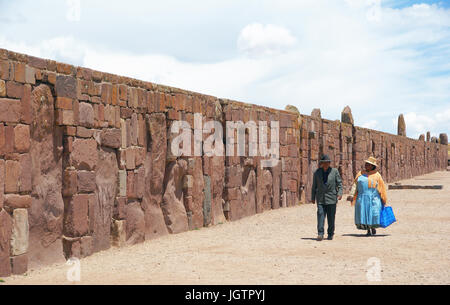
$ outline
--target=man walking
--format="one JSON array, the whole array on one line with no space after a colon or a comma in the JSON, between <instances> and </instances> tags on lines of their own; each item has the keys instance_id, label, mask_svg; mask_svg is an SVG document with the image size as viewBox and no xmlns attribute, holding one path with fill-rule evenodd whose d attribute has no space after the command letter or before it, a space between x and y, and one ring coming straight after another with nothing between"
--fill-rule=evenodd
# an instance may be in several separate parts
<instances>
[{"instance_id":1,"label":"man walking","mask_svg":"<svg viewBox=\"0 0 450 305\"><path fill-rule=\"evenodd\" d=\"M327 218L328 226L328 240L332 240L335 232L335 219L337 202L342 199L343 191L342 184L342 180L337 169L331 167L331 161L328 155L324 155L319 162L319 167L314 174L313 181L311 200L314 205L317 202L318 211L317 209L318 233L317 241L322 241L324 237L324 229L325 217Z\"/></svg>"}]
</instances>

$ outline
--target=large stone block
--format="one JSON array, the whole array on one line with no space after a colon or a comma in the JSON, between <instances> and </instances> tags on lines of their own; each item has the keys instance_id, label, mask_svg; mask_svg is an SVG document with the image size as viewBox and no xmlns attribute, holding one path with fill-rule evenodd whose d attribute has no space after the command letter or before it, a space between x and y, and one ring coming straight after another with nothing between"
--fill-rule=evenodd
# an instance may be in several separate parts
<instances>
[{"instance_id":1,"label":"large stone block","mask_svg":"<svg viewBox=\"0 0 450 305\"><path fill-rule=\"evenodd\" d=\"M79 237L87 235L89 231L89 211L90 201L94 200L93 195L85 194L78 194L69 199L65 199L66 203L66 208L64 224L64 232L67 237Z\"/></svg>"},{"instance_id":2,"label":"large stone block","mask_svg":"<svg viewBox=\"0 0 450 305\"><path fill-rule=\"evenodd\" d=\"M94 110L91 104L81 102L83 103L79 103L79 123L80 125L88 128L92 128L94 125Z\"/></svg>"},{"instance_id":3,"label":"large stone block","mask_svg":"<svg viewBox=\"0 0 450 305\"><path fill-rule=\"evenodd\" d=\"M78 192L81 193L90 193L95 191L96 187L96 177L95 172L85 171L79 171L77 175L77 182Z\"/></svg>"},{"instance_id":4,"label":"large stone block","mask_svg":"<svg viewBox=\"0 0 450 305\"><path fill-rule=\"evenodd\" d=\"M11 275L10 252L10 243L12 231L12 220L8 213L4 210L0 210L0 268L0 277L6 277Z\"/></svg>"},{"instance_id":5,"label":"large stone block","mask_svg":"<svg viewBox=\"0 0 450 305\"><path fill-rule=\"evenodd\" d=\"M5 206L8 210L21 209L27 209L31 207L32 205L32 196L28 195L8 194L6 195L5 196L5 200L4 204Z\"/></svg>"},{"instance_id":6,"label":"large stone block","mask_svg":"<svg viewBox=\"0 0 450 305\"><path fill-rule=\"evenodd\" d=\"M70 76L58 75L56 78L56 82L55 86L56 94L59 97L65 97L75 99L77 98L77 86L78 82L75 78Z\"/></svg>"},{"instance_id":7,"label":"large stone block","mask_svg":"<svg viewBox=\"0 0 450 305\"><path fill-rule=\"evenodd\" d=\"M170 163L166 170L167 175L164 180L165 190L161 206L167 227L170 233L174 234L184 232L189 230L187 213L184 205L183 190L183 178L187 170L187 164L185 160L181 160L179 161Z\"/></svg>"},{"instance_id":8,"label":"large stone block","mask_svg":"<svg viewBox=\"0 0 450 305\"><path fill-rule=\"evenodd\" d=\"M5 164L5 193L17 193L19 190L20 164L18 161L11 160L7 160Z\"/></svg>"},{"instance_id":9,"label":"large stone block","mask_svg":"<svg viewBox=\"0 0 450 305\"><path fill-rule=\"evenodd\" d=\"M126 243L129 245L133 245L139 243L144 242L145 238L145 215L141 208L140 204L137 202L132 202L127 205L126 210Z\"/></svg>"},{"instance_id":10,"label":"large stone block","mask_svg":"<svg viewBox=\"0 0 450 305\"><path fill-rule=\"evenodd\" d=\"M70 156L73 166L79 170L84 170L91 171L96 169L98 163L97 142L93 139L76 139L73 143L73 151Z\"/></svg>"},{"instance_id":11,"label":"large stone block","mask_svg":"<svg viewBox=\"0 0 450 305\"><path fill-rule=\"evenodd\" d=\"M4 98L0 98L0 122L11 123L17 123L20 121L21 113L21 104L19 100L8 99Z\"/></svg>"},{"instance_id":12,"label":"large stone block","mask_svg":"<svg viewBox=\"0 0 450 305\"><path fill-rule=\"evenodd\" d=\"M98 168L96 172L96 190L95 192L96 200L94 201L95 205L93 211L90 210L90 220L94 245L94 252L105 250L109 248L111 244L110 236L113 213L117 192L118 168L116 155L114 151L109 149L101 149L98 154L99 158Z\"/></svg>"},{"instance_id":13,"label":"large stone block","mask_svg":"<svg viewBox=\"0 0 450 305\"><path fill-rule=\"evenodd\" d=\"M118 149L122 146L122 137L121 130L117 129L106 129L101 132L101 142L102 146Z\"/></svg>"},{"instance_id":14,"label":"large stone block","mask_svg":"<svg viewBox=\"0 0 450 305\"><path fill-rule=\"evenodd\" d=\"M21 275L26 273L28 269L28 255L26 254L22 254L22 255L11 257L11 270L13 275Z\"/></svg>"},{"instance_id":15,"label":"large stone block","mask_svg":"<svg viewBox=\"0 0 450 305\"><path fill-rule=\"evenodd\" d=\"M13 212L12 219L13 223L12 227L11 242L11 256L17 256L25 254L28 250L29 240L29 230L28 211L25 209L15 209Z\"/></svg>"},{"instance_id":16,"label":"large stone block","mask_svg":"<svg viewBox=\"0 0 450 305\"><path fill-rule=\"evenodd\" d=\"M25 153L29 151L30 147L30 129L28 125L24 125L20 124L14 128L14 146L15 152L21 153Z\"/></svg>"},{"instance_id":17,"label":"large stone block","mask_svg":"<svg viewBox=\"0 0 450 305\"><path fill-rule=\"evenodd\" d=\"M0 97L6 97L6 84L4 80L0 80Z\"/></svg>"}]
</instances>

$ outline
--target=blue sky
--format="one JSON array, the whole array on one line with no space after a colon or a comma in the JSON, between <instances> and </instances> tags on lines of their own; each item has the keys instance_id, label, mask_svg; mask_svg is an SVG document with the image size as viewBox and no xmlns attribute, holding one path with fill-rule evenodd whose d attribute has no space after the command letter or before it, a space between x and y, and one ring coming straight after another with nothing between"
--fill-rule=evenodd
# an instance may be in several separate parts
<instances>
[{"instance_id":1,"label":"blue sky","mask_svg":"<svg viewBox=\"0 0 450 305\"><path fill-rule=\"evenodd\" d=\"M320 108L324 117L332 120L340 118L340 113L347 104L352 108L357 125L395 133L397 117L401 113L405 114L408 136L415 138L428 131L437 136L442 132L450 133L450 1L358 0L246 0L195 0L138 1L72 0L10 1L0 0L0 47L33 55L209 94L282 109L288 104L296 105L302 113L308 114L315 108Z\"/></svg>"}]
</instances>

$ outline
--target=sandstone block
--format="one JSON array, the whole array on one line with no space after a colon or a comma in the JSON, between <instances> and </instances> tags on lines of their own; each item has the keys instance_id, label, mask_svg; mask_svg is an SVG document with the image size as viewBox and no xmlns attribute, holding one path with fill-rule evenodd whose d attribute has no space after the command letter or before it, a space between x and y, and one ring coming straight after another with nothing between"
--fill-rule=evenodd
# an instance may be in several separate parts
<instances>
[{"instance_id":1,"label":"sandstone block","mask_svg":"<svg viewBox=\"0 0 450 305\"><path fill-rule=\"evenodd\" d=\"M73 151L70 155L73 166L79 170L83 170L90 171L95 170L98 162L97 143L94 139L76 139L73 143Z\"/></svg>"},{"instance_id":2,"label":"sandstone block","mask_svg":"<svg viewBox=\"0 0 450 305\"><path fill-rule=\"evenodd\" d=\"M17 256L25 254L28 250L29 240L29 232L28 211L25 209L15 209L13 212L12 219L13 223L12 227L11 242L11 256Z\"/></svg>"},{"instance_id":3,"label":"sandstone block","mask_svg":"<svg viewBox=\"0 0 450 305\"><path fill-rule=\"evenodd\" d=\"M21 113L21 104L19 100L8 99L4 98L0 98L0 122L11 123L17 123L20 121Z\"/></svg>"}]
</instances>

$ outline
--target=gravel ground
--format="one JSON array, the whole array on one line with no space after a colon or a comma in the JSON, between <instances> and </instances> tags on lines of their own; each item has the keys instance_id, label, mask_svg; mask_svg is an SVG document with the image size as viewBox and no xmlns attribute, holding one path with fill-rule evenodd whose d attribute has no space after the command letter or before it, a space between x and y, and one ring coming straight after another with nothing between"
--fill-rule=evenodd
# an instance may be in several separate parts
<instances>
[{"instance_id":1,"label":"gravel ground","mask_svg":"<svg viewBox=\"0 0 450 305\"><path fill-rule=\"evenodd\" d=\"M225 224L210 228L165 237L130 247L105 251L81 260L81 281L76 284L283 284L450 284L450 172L437 172L401 182L405 184L444 185L444 190L398 190L388 191L389 204L393 207L398 222L386 229L379 229L376 237L366 237L364 231L358 231L353 222L354 209L345 201L340 202L337 209L336 234L334 241L316 242L316 205L307 205L271 211L235 222ZM35 270L31 270L24 276L15 276L5 279L3 284L75 284L67 281L67 274L71 267L64 264L56 264Z\"/></svg>"}]
</instances>

